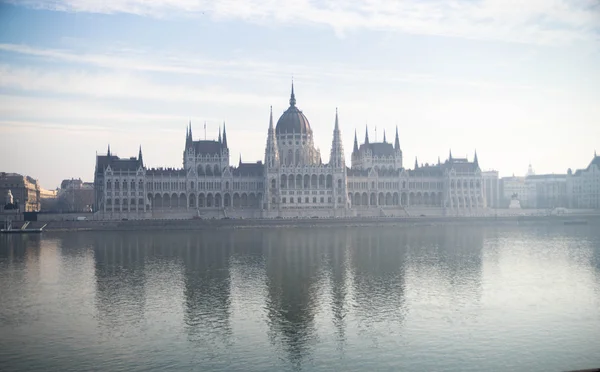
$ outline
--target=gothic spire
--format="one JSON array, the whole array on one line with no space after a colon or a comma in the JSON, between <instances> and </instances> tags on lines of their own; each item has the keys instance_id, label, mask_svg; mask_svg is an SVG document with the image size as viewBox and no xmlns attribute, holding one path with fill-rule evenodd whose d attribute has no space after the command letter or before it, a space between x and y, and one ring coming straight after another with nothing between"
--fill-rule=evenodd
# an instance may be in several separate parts
<instances>
[{"instance_id":1,"label":"gothic spire","mask_svg":"<svg viewBox=\"0 0 600 372\"><path fill-rule=\"evenodd\" d=\"M239 159L239 166L243 165L242 164L242 157L240 152Z\"/></svg>"},{"instance_id":2,"label":"gothic spire","mask_svg":"<svg viewBox=\"0 0 600 372\"><path fill-rule=\"evenodd\" d=\"M398 127L396 126L395 142L394 147L397 150L401 149L400 148L399 138L398 131Z\"/></svg>"},{"instance_id":3,"label":"gothic spire","mask_svg":"<svg viewBox=\"0 0 600 372\"><path fill-rule=\"evenodd\" d=\"M453 160L452 155L451 148L449 151L449 160L452 161Z\"/></svg>"},{"instance_id":4,"label":"gothic spire","mask_svg":"<svg viewBox=\"0 0 600 372\"><path fill-rule=\"evenodd\" d=\"M439 155L438 158L438 165L442 164L441 163Z\"/></svg>"},{"instance_id":5,"label":"gothic spire","mask_svg":"<svg viewBox=\"0 0 600 372\"><path fill-rule=\"evenodd\" d=\"M383 139L383 143L387 143L386 138L386 133L384 128Z\"/></svg>"},{"instance_id":6,"label":"gothic spire","mask_svg":"<svg viewBox=\"0 0 600 372\"><path fill-rule=\"evenodd\" d=\"M365 139L364 143L367 144L369 144L368 131L368 126L366 125L365 135Z\"/></svg>"},{"instance_id":7,"label":"gothic spire","mask_svg":"<svg viewBox=\"0 0 600 372\"><path fill-rule=\"evenodd\" d=\"M355 131L355 135L354 142L353 153L358 153L359 149L358 146L357 135L356 128Z\"/></svg>"},{"instance_id":8,"label":"gothic spire","mask_svg":"<svg viewBox=\"0 0 600 372\"><path fill-rule=\"evenodd\" d=\"M223 128L222 145L223 147L228 148L227 141L226 130L225 125L225 121L223 124Z\"/></svg>"},{"instance_id":9,"label":"gothic spire","mask_svg":"<svg viewBox=\"0 0 600 372\"><path fill-rule=\"evenodd\" d=\"M108 144L107 155L109 157L111 156L110 145L111 144Z\"/></svg>"},{"instance_id":10,"label":"gothic spire","mask_svg":"<svg viewBox=\"0 0 600 372\"><path fill-rule=\"evenodd\" d=\"M336 106L335 122L334 132L335 131L339 131L338 114L338 110Z\"/></svg>"},{"instance_id":11,"label":"gothic spire","mask_svg":"<svg viewBox=\"0 0 600 372\"><path fill-rule=\"evenodd\" d=\"M419 168L418 161L417 162L417 157L415 157L415 161L414 168L417 169Z\"/></svg>"},{"instance_id":12,"label":"gothic spire","mask_svg":"<svg viewBox=\"0 0 600 372\"><path fill-rule=\"evenodd\" d=\"M269 127L269 131L274 130L273 121L272 106L270 106L270 116Z\"/></svg>"},{"instance_id":13,"label":"gothic spire","mask_svg":"<svg viewBox=\"0 0 600 372\"><path fill-rule=\"evenodd\" d=\"M144 166L143 164L142 149L140 144L139 148L138 161L139 161L141 166L143 167Z\"/></svg>"},{"instance_id":14,"label":"gothic spire","mask_svg":"<svg viewBox=\"0 0 600 372\"><path fill-rule=\"evenodd\" d=\"M290 102L290 106L295 106L296 104L296 100L294 90L293 78L292 80L291 93L289 104Z\"/></svg>"},{"instance_id":15,"label":"gothic spire","mask_svg":"<svg viewBox=\"0 0 600 372\"><path fill-rule=\"evenodd\" d=\"M473 163L478 167L479 166L478 161L477 151L475 149L474 159Z\"/></svg>"},{"instance_id":16,"label":"gothic spire","mask_svg":"<svg viewBox=\"0 0 600 372\"><path fill-rule=\"evenodd\" d=\"M222 142L221 131L221 127L219 126L218 142L220 143Z\"/></svg>"},{"instance_id":17,"label":"gothic spire","mask_svg":"<svg viewBox=\"0 0 600 372\"><path fill-rule=\"evenodd\" d=\"M330 159L330 165L336 168L341 168L345 166L344 154L342 142L341 135L339 127L338 112L337 107L336 109L335 120L335 124L333 134L332 146L331 150Z\"/></svg>"},{"instance_id":18,"label":"gothic spire","mask_svg":"<svg viewBox=\"0 0 600 372\"><path fill-rule=\"evenodd\" d=\"M189 122L189 133L190 141L194 140L193 139L192 131L191 120Z\"/></svg>"}]
</instances>

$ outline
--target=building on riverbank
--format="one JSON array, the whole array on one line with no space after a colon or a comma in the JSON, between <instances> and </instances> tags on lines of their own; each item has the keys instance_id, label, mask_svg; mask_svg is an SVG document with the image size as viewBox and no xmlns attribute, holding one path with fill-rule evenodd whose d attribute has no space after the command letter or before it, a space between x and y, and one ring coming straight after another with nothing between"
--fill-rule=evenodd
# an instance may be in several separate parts
<instances>
[{"instance_id":1,"label":"building on riverbank","mask_svg":"<svg viewBox=\"0 0 600 372\"><path fill-rule=\"evenodd\" d=\"M384 136L382 142L370 142L367 132L363 143L359 145L356 132L350 168L346 164L337 108L333 125L332 144L328 163L324 163L320 152L314 145L313 131L307 118L297 105L293 84L288 108L275 124L271 110L268 127L264 161L245 163L241 159L236 166L230 166L230 152L225 125L219 131L218 140L194 140L191 124L187 127L182 168L148 168L144 165L141 147L137 157L120 158L111 152L109 147L106 155L97 155L94 184L96 209L100 218L112 219L129 218L220 218L224 217L267 218L432 215L470 215L483 213L487 204L483 179L476 152L473 159L453 157L451 151L446 161L433 164L419 164L415 158L414 169L405 169L397 128L393 144Z\"/></svg>"},{"instance_id":2,"label":"building on riverbank","mask_svg":"<svg viewBox=\"0 0 600 372\"><path fill-rule=\"evenodd\" d=\"M569 203L569 208L600 209L600 157L594 151L594 156L588 166L584 169L579 169L574 172L569 168L566 179L567 190Z\"/></svg>"},{"instance_id":3,"label":"building on riverbank","mask_svg":"<svg viewBox=\"0 0 600 372\"><path fill-rule=\"evenodd\" d=\"M30 177L15 173L0 172L0 194L3 198L7 195L9 191L14 201L15 205L17 205L20 213L27 212L36 212L40 210L40 186L37 180Z\"/></svg>"}]
</instances>

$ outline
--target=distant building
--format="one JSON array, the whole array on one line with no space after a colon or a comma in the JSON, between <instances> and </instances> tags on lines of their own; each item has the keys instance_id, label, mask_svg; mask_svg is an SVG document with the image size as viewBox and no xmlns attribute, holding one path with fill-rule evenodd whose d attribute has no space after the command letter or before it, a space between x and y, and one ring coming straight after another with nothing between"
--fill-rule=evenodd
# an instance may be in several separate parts
<instances>
[{"instance_id":1,"label":"distant building","mask_svg":"<svg viewBox=\"0 0 600 372\"><path fill-rule=\"evenodd\" d=\"M535 207L545 209L549 208L568 207L567 182L567 174L545 174L543 175L533 175L527 176L525 181L528 186L534 185L530 188L535 188Z\"/></svg>"},{"instance_id":2,"label":"distant building","mask_svg":"<svg viewBox=\"0 0 600 372\"><path fill-rule=\"evenodd\" d=\"M521 208L536 208L536 188L535 184L529 183L526 177L519 177L514 176L510 177L503 177L500 181L501 196L500 205L503 208L507 208L514 199L518 200Z\"/></svg>"},{"instance_id":3,"label":"distant building","mask_svg":"<svg viewBox=\"0 0 600 372\"><path fill-rule=\"evenodd\" d=\"M594 151L594 157L586 169L579 169L574 172L569 168L566 179L567 181L567 191L569 203L569 208L594 209L600 208L600 158Z\"/></svg>"},{"instance_id":4,"label":"distant building","mask_svg":"<svg viewBox=\"0 0 600 372\"><path fill-rule=\"evenodd\" d=\"M94 204L94 184L90 182L84 182L80 179L66 179L61 182L61 186L58 191L56 208L63 212L91 212Z\"/></svg>"},{"instance_id":5,"label":"distant building","mask_svg":"<svg viewBox=\"0 0 600 372\"><path fill-rule=\"evenodd\" d=\"M37 181L30 177L15 173L0 172L0 195L4 197L10 193L13 199L14 204L18 206L19 212L35 212L40 210L40 187Z\"/></svg>"},{"instance_id":6,"label":"distant building","mask_svg":"<svg viewBox=\"0 0 600 372\"><path fill-rule=\"evenodd\" d=\"M97 155L94 182L95 198L94 203L102 218L137 218L244 217L278 218L307 217L387 216L434 214L461 215L480 213L486 207L483 180L476 152L472 160L453 157L451 151L447 160L433 164L419 164L416 159L413 170L405 168L397 129L393 143L388 141L385 134L382 142L370 142L366 131L364 142L359 145L356 132L350 168L346 164L337 112L333 127L331 152L328 163L323 163L320 150L315 147L312 129L306 116L296 105L293 85L288 106L275 124L272 111L269 118L264 161L245 163L240 159L236 166L230 166L230 154L225 126L219 131L218 140L197 140L193 138L191 124L187 129L183 154L183 168L147 168L143 161L141 147L137 157L119 158L108 149L107 155Z\"/></svg>"},{"instance_id":7,"label":"distant building","mask_svg":"<svg viewBox=\"0 0 600 372\"><path fill-rule=\"evenodd\" d=\"M500 208L500 201L501 197L500 192L500 184L499 175L498 171L492 170L490 171L482 171L482 176L484 188L484 193L486 200L487 207L492 208Z\"/></svg>"}]
</instances>

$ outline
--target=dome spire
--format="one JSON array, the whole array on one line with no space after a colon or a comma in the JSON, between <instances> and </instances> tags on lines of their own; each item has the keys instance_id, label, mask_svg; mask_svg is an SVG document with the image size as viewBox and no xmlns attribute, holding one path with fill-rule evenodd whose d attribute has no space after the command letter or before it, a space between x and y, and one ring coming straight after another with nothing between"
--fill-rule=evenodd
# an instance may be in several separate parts
<instances>
[{"instance_id":1,"label":"dome spire","mask_svg":"<svg viewBox=\"0 0 600 372\"><path fill-rule=\"evenodd\" d=\"M294 91L294 87L293 78L292 79L291 91L290 102L290 106L295 106L296 104L296 100Z\"/></svg>"}]
</instances>

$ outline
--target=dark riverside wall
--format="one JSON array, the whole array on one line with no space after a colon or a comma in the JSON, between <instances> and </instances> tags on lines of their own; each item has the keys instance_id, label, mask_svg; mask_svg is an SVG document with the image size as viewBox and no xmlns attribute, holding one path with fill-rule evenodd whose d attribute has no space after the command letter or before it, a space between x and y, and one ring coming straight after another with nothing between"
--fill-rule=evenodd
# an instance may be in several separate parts
<instances>
[{"instance_id":1,"label":"dark riverside wall","mask_svg":"<svg viewBox=\"0 0 600 372\"><path fill-rule=\"evenodd\" d=\"M560 225L579 224L600 225L600 215L574 216L518 216L496 217L425 217L403 218L330 218L308 219L235 219L145 220L105 221L49 221L44 231L91 231L180 230L200 230L223 229L256 228L305 227L327 227L344 226L348 227L363 226L400 226L475 225L489 226L498 225Z\"/></svg>"}]
</instances>

